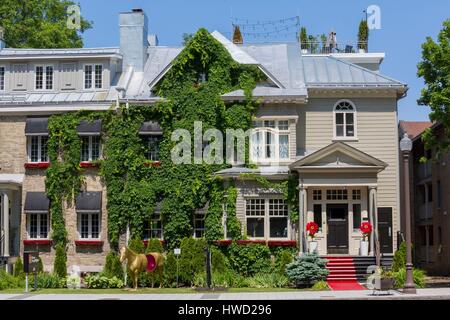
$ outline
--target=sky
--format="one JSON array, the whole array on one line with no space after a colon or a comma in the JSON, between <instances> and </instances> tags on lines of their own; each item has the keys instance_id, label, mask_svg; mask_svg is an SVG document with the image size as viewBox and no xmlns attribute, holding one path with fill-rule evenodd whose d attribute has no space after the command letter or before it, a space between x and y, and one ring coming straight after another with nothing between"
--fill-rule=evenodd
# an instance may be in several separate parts
<instances>
[{"instance_id":1,"label":"sky","mask_svg":"<svg viewBox=\"0 0 450 320\"><path fill-rule=\"evenodd\" d=\"M211 31L231 32L234 17L252 22L283 19L299 15L300 25L306 27L308 34L327 34L332 30L336 31L338 42L355 42L357 38L358 26L361 19L365 17L364 9L371 5L376 5L380 8L381 18L381 29L370 30L369 41L369 52L384 52L386 56L380 68L383 74L408 84L409 88L407 96L398 102L399 120L420 121L428 120L429 107L419 106L416 102L424 85L423 79L417 77L417 64L421 59L421 45L429 35L435 39L442 26L442 22L450 16L450 0L374 0L368 1L362 0L233 0L79 0L82 16L93 22L93 28L83 34L85 47L119 46L118 13L129 11L133 8L143 8L149 19L149 33L158 35L159 45L176 46L181 45L183 33L194 33L201 26ZM278 41L295 41L294 29L288 29L289 37L272 35L270 39L249 39L245 42Z\"/></svg>"}]
</instances>

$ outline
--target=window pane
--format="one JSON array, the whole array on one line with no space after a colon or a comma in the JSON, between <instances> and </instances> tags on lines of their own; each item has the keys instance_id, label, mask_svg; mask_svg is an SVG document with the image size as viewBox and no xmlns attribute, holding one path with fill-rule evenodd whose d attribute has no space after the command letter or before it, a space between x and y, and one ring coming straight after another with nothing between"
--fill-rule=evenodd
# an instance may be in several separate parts
<instances>
[{"instance_id":1,"label":"window pane","mask_svg":"<svg viewBox=\"0 0 450 320\"><path fill-rule=\"evenodd\" d=\"M99 214L91 214L91 237L94 238L98 238L99 236Z\"/></svg>"},{"instance_id":2,"label":"window pane","mask_svg":"<svg viewBox=\"0 0 450 320\"><path fill-rule=\"evenodd\" d=\"M347 125L352 124L353 124L354 114L352 113L346 113L346 123Z\"/></svg>"},{"instance_id":3,"label":"window pane","mask_svg":"<svg viewBox=\"0 0 450 320\"><path fill-rule=\"evenodd\" d=\"M322 227L322 205L320 204L314 204L313 211L314 209L314 223L315 221L318 225L320 230Z\"/></svg>"},{"instance_id":4,"label":"window pane","mask_svg":"<svg viewBox=\"0 0 450 320\"><path fill-rule=\"evenodd\" d=\"M360 228L361 222L361 205L359 204L353 204L353 227L355 230Z\"/></svg>"},{"instance_id":5,"label":"window pane","mask_svg":"<svg viewBox=\"0 0 450 320\"><path fill-rule=\"evenodd\" d=\"M346 128L346 136L354 136L354 126L352 125L347 125Z\"/></svg>"},{"instance_id":6,"label":"window pane","mask_svg":"<svg viewBox=\"0 0 450 320\"><path fill-rule=\"evenodd\" d=\"M46 69L46 89L51 90L53 89L53 67L51 66L47 66Z\"/></svg>"},{"instance_id":7,"label":"window pane","mask_svg":"<svg viewBox=\"0 0 450 320\"><path fill-rule=\"evenodd\" d=\"M289 158L289 136L287 135L280 135L279 138L279 157L283 159L285 159Z\"/></svg>"},{"instance_id":8,"label":"window pane","mask_svg":"<svg viewBox=\"0 0 450 320\"><path fill-rule=\"evenodd\" d=\"M40 231L39 229L40 238L47 238L48 234L48 215L46 214L40 214Z\"/></svg>"},{"instance_id":9,"label":"window pane","mask_svg":"<svg viewBox=\"0 0 450 320\"><path fill-rule=\"evenodd\" d=\"M30 147L30 161L33 162L38 162L39 160L39 137L37 136L32 136L30 139L31 146Z\"/></svg>"},{"instance_id":10,"label":"window pane","mask_svg":"<svg viewBox=\"0 0 450 320\"><path fill-rule=\"evenodd\" d=\"M344 114L342 113L336 113L336 122L337 126L339 124L343 125L344 123Z\"/></svg>"},{"instance_id":11,"label":"window pane","mask_svg":"<svg viewBox=\"0 0 450 320\"><path fill-rule=\"evenodd\" d=\"M264 216L265 214L265 200L263 199L247 199L246 202L246 215L249 216Z\"/></svg>"},{"instance_id":12,"label":"window pane","mask_svg":"<svg viewBox=\"0 0 450 320\"><path fill-rule=\"evenodd\" d=\"M38 219L38 215L36 214L30 214L29 217L30 221L30 225L29 234L30 238L37 238Z\"/></svg>"},{"instance_id":13,"label":"window pane","mask_svg":"<svg viewBox=\"0 0 450 320\"><path fill-rule=\"evenodd\" d=\"M5 76L5 69L4 67L0 67L0 91L3 91L5 88L4 83L5 85L5 80L4 82Z\"/></svg>"},{"instance_id":14,"label":"window pane","mask_svg":"<svg viewBox=\"0 0 450 320\"><path fill-rule=\"evenodd\" d=\"M263 149L262 142L262 132L254 132L252 136L251 146L252 150L252 158L256 160L261 158L262 156L262 147Z\"/></svg>"},{"instance_id":15,"label":"window pane","mask_svg":"<svg viewBox=\"0 0 450 320\"><path fill-rule=\"evenodd\" d=\"M36 89L43 89L43 67L41 66L36 66L35 71L35 85Z\"/></svg>"},{"instance_id":16,"label":"window pane","mask_svg":"<svg viewBox=\"0 0 450 320\"><path fill-rule=\"evenodd\" d=\"M286 217L271 217L269 221L270 223L270 237L273 238L284 238L288 237L288 218Z\"/></svg>"},{"instance_id":17,"label":"window pane","mask_svg":"<svg viewBox=\"0 0 450 320\"><path fill-rule=\"evenodd\" d=\"M340 137L344 135L343 125L336 125L336 136Z\"/></svg>"},{"instance_id":18,"label":"window pane","mask_svg":"<svg viewBox=\"0 0 450 320\"><path fill-rule=\"evenodd\" d=\"M271 120L267 120L265 121L264 122L264 127L276 128L275 127L275 121Z\"/></svg>"},{"instance_id":19,"label":"window pane","mask_svg":"<svg viewBox=\"0 0 450 320\"><path fill-rule=\"evenodd\" d=\"M96 65L95 68L95 88L102 88L102 65Z\"/></svg>"},{"instance_id":20,"label":"window pane","mask_svg":"<svg viewBox=\"0 0 450 320\"><path fill-rule=\"evenodd\" d=\"M288 130L289 128L289 124L288 120L282 120L278 121L278 129L281 130Z\"/></svg>"},{"instance_id":21,"label":"window pane","mask_svg":"<svg viewBox=\"0 0 450 320\"><path fill-rule=\"evenodd\" d=\"M49 161L48 160L48 152L47 147L48 137L44 136L41 136L41 148L40 161L45 162Z\"/></svg>"},{"instance_id":22,"label":"window pane","mask_svg":"<svg viewBox=\"0 0 450 320\"><path fill-rule=\"evenodd\" d=\"M91 137L92 145L92 160L98 160L100 155L100 136L93 136Z\"/></svg>"},{"instance_id":23,"label":"window pane","mask_svg":"<svg viewBox=\"0 0 450 320\"><path fill-rule=\"evenodd\" d=\"M145 154L147 159L150 160L155 161L159 161L159 145L162 139L162 136L147 136L147 149Z\"/></svg>"},{"instance_id":24,"label":"window pane","mask_svg":"<svg viewBox=\"0 0 450 320\"><path fill-rule=\"evenodd\" d=\"M81 238L88 238L89 236L89 214L81 214L81 226L80 230Z\"/></svg>"},{"instance_id":25,"label":"window pane","mask_svg":"<svg viewBox=\"0 0 450 320\"><path fill-rule=\"evenodd\" d=\"M274 152L275 150L275 136L274 134L270 132L266 132L266 149L265 147L266 153L266 158L274 158L275 156Z\"/></svg>"},{"instance_id":26,"label":"window pane","mask_svg":"<svg viewBox=\"0 0 450 320\"><path fill-rule=\"evenodd\" d=\"M252 237L264 237L264 218L262 217L260 218L247 218L247 236Z\"/></svg>"},{"instance_id":27,"label":"window pane","mask_svg":"<svg viewBox=\"0 0 450 320\"><path fill-rule=\"evenodd\" d=\"M288 207L284 199L269 199L269 216L288 216Z\"/></svg>"},{"instance_id":28,"label":"window pane","mask_svg":"<svg viewBox=\"0 0 450 320\"><path fill-rule=\"evenodd\" d=\"M84 70L84 87L85 89L89 89L92 88L92 65L85 65Z\"/></svg>"},{"instance_id":29,"label":"window pane","mask_svg":"<svg viewBox=\"0 0 450 320\"><path fill-rule=\"evenodd\" d=\"M81 161L89 161L89 138L88 136L85 136L81 137L82 146L81 147Z\"/></svg>"}]
</instances>

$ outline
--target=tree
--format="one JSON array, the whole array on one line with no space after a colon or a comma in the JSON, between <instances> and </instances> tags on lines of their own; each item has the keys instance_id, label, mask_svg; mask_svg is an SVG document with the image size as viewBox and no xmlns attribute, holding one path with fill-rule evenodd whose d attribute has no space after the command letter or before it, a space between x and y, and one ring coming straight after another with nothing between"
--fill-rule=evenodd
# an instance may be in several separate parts
<instances>
[{"instance_id":1,"label":"tree","mask_svg":"<svg viewBox=\"0 0 450 320\"><path fill-rule=\"evenodd\" d=\"M308 39L307 32L305 27L301 27L300 32L300 39L301 49L308 49Z\"/></svg>"},{"instance_id":2,"label":"tree","mask_svg":"<svg viewBox=\"0 0 450 320\"><path fill-rule=\"evenodd\" d=\"M5 29L4 39L8 47L21 48L64 48L83 47L83 42L81 36L83 32L91 27L91 23L80 16L80 26L79 30L69 28L67 22L70 16L67 12L67 8L75 3L69 0L2 0L0 3L0 25Z\"/></svg>"},{"instance_id":3,"label":"tree","mask_svg":"<svg viewBox=\"0 0 450 320\"><path fill-rule=\"evenodd\" d=\"M421 96L418 100L418 105L425 105L430 106L431 110L429 117L432 122L439 122L443 125L445 134L443 139L438 140L431 128L427 128L422 136L426 149L437 148L436 157L450 150L450 54L450 18L443 23L443 29L439 32L436 43L431 37L426 37L426 42L422 44L422 60L418 65L418 69L417 76L423 77L426 87L422 89Z\"/></svg>"},{"instance_id":4,"label":"tree","mask_svg":"<svg viewBox=\"0 0 450 320\"><path fill-rule=\"evenodd\" d=\"M183 33L182 38L183 38L183 42L182 42L184 46L188 46L187 45L194 36L194 34L190 33Z\"/></svg>"},{"instance_id":5,"label":"tree","mask_svg":"<svg viewBox=\"0 0 450 320\"><path fill-rule=\"evenodd\" d=\"M358 36L358 49L362 49L366 51L368 50L368 45L369 31L366 20L361 20L359 25Z\"/></svg>"}]
</instances>

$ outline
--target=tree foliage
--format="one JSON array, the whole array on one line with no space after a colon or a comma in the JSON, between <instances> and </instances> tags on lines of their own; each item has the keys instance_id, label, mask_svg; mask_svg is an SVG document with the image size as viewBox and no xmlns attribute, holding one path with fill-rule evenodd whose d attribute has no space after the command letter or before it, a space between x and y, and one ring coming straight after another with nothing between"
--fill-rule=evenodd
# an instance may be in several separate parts
<instances>
[{"instance_id":1,"label":"tree foliage","mask_svg":"<svg viewBox=\"0 0 450 320\"><path fill-rule=\"evenodd\" d=\"M67 23L68 18L67 9L69 5L74 5L74 1L64 0L2 0L0 3L0 25L5 29L5 41L8 47L21 48L68 48L83 47L83 42L81 37L81 33L92 27L90 22L81 17L80 20L80 30L72 29L68 28Z\"/></svg>"},{"instance_id":2,"label":"tree foliage","mask_svg":"<svg viewBox=\"0 0 450 320\"><path fill-rule=\"evenodd\" d=\"M431 37L426 37L426 42L422 44L422 60L418 65L418 76L424 79L426 87L422 89L421 96L417 102L421 105L426 105L430 107L432 112L428 116L432 122L439 122L443 125L445 134L443 139L438 140L435 134L431 128L426 129L422 137L425 143L426 148L430 149L436 147L437 152L436 155L447 152L450 148L450 18L443 23L443 29L439 32L436 43Z\"/></svg>"}]
</instances>

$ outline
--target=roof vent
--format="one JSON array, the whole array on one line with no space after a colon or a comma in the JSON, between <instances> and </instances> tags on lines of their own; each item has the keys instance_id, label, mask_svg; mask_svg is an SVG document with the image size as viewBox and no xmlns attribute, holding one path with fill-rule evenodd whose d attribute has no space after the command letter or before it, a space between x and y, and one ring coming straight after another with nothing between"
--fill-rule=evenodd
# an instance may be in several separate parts
<instances>
[{"instance_id":1,"label":"roof vent","mask_svg":"<svg viewBox=\"0 0 450 320\"><path fill-rule=\"evenodd\" d=\"M134 8L133 7L132 12L143 12L143 9L139 8Z\"/></svg>"}]
</instances>

